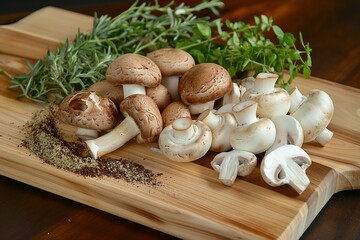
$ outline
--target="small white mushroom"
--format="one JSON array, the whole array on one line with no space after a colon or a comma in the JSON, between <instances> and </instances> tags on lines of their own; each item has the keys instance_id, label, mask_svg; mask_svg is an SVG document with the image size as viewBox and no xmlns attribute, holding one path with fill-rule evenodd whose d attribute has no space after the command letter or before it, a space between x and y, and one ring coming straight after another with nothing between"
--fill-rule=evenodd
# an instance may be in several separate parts
<instances>
[{"instance_id":1,"label":"small white mushroom","mask_svg":"<svg viewBox=\"0 0 360 240\"><path fill-rule=\"evenodd\" d=\"M246 91L242 97L242 101L252 100L258 103L257 111L257 115L261 118L270 118L277 115L285 115L288 113L290 106L290 97L287 91L281 88L275 88L275 84L278 78L278 74L266 73L259 73L255 79L254 86Z\"/></svg>"},{"instance_id":2,"label":"small white mushroom","mask_svg":"<svg viewBox=\"0 0 360 240\"><path fill-rule=\"evenodd\" d=\"M333 134L327 127L331 120L333 115L334 110L334 106L332 100L329 95L325 92L318 89L314 89L309 91L307 95L301 98L300 91L296 93L296 99L303 99L300 101L296 101L299 105L297 106L295 105L292 107L294 110L290 115L298 120L303 130L304 136L304 143L310 142L314 140L318 142L323 146L332 138Z\"/></svg>"},{"instance_id":3,"label":"small white mushroom","mask_svg":"<svg viewBox=\"0 0 360 240\"><path fill-rule=\"evenodd\" d=\"M224 185L231 186L234 182L237 176L247 176L251 174L255 168L257 163L257 159L254 154L246 151L238 150L233 150L229 152L223 152L216 155L211 162L211 165L215 171L219 172L219 179Z\"/></svg>"},{"instance_id":4,"label":"small white mushroom","mask_svg":"<svg viewBox=\"0 0 360 240\"><path fill-rule=\"evenodd\" d=\"M237 83L233 82L231 86L231 88L229 92L225 94L223 98L222 99L222 105L231 104L231 103L235 104L240 102L241 93L241 89Z\"/></svg>"},{"instance_id":5,"label":"small white mushroom","mask_svg":"<svg viewBox=\"0 0 360 240\"><path fill-rule=\"evenodd\" d=\"M185 117L176 119L173 123L164 128L160 135L159 140L159 147L162 153L169 159L173 161L180 162L188 162L196 160L204 156L209 150L211 146L212 138L211 131L207 125L200 121L194 120Z\"/></svg>"},{"instance_id":6,"label":"small white mushroom","mask_svg":"<svg viewBox=\"0 0 360 240\"><path fill-rule=\"evenodd\" d=\"M311 160L309 156L302 148L295 145L284 145L272 151L263 158L260 167L260 171L263 178L265 182L271 186L280 186L286 184L288 184L300 194L307 188L310 183L308 176L306 174L306 170L311 164Z\"/></svg>"},{"instance_id":7,"label":"small white mushroom","mask_svg":"<svg viewBox=\"0 0 360 240\"><path fill-rule=\"evenodd\" d=\"M257 119L256 115L256 111L257 103L253 101L246 101L235 105L233 108L233 113L237 121L238 125L230 135L230 143L233 149L243 150L251 152L255 154L261 153L267 150L275 141L276 131L274 123L270 119L266 118Z\"/></svg>"},{"instance_id":8,"label":"small white mushroom","mask_svg":"<svg viewBox=\"0 0 360 240\"><path fill-rule=\"evenodd\" d=\"M275 125L276 131L276 135L275 140L271 147L267 150L265 154L267 154L277 148L281 146L289 144L296 145L300 147L304 144L303 143L304 137L302 128L300 124L294 117L287 115L278 115L271 118L271 119Z\"/></svg>"},{"instance_id":9,"label":"small white mushroom","mask_svg":"<svg viewBox=\"0 0 360 240\"><path fill-rule=\"evenodd\" d=\"M223 152L232 149L229 136L236 127L237 123L232 113L214 114L211 110L206 110L198 116L198 120L203 122L211 129L212 135L212 142L210 150L216 152Z\"/></svg>"}]
</instances>

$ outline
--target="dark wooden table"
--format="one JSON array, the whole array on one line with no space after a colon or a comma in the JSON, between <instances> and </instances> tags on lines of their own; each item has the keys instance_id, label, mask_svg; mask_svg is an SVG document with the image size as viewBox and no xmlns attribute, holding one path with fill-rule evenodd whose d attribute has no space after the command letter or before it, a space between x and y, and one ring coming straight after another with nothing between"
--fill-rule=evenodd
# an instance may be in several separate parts
<instances>
[{"instance_id":1,"label":"dark wooden table","mask_svg":"<svg viewBox=\"0 0 360 240\"><path fill-rule=\"evenodd\" d=\"M312 75L318 77L350 86L360 88L360 18L358 12L360 1L356 0L334 0L330 1L322 0L318 1L302 0L281 1L277 0L270 1L262 0L228 0L222 14L224 18L249 22L253 21L253 16L263 14L273 17L275 23L280 26L286 31L296 34L302 31L305 41L309 42L313 50L312 54L313 62ZM163 233L64 198L52 194L13 180L0 176L0 239L176 239ZM360 239L360 190L354 190L337 193L332 197L303 235L301 239ZM74 11L91 15L96 11L100 14L107 14L114 16L129 6L131 1L66 1L51 1L54 5ZM0 3L0 24L16 21L39 8L46 5L47 1L39 2L26 5L19 5L16 0L9 3ZM183 1L188 4L198 3L201 1ZM158 1L163 4L168 1Z\"/></svg>"}]
</instances>

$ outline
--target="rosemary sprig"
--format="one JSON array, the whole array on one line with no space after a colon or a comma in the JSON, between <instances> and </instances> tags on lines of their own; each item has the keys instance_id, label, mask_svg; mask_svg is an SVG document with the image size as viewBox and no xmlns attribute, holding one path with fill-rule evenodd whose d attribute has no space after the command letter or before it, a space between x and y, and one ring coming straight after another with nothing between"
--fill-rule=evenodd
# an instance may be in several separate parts
<instances>
[{"instance_id":1,"label":"rosemary sprig","mask_svg":"<svg viewBox=\"0 0 360 240\"><path fill-rule=\"evenodd\" d=\"M211 0L192 7L181 4L175 7L174 0L165 6L160 6L156 0L154 5L135 2L131 7L114 18L94 15L93 30L89 35L79 32L72 42L67 41L54 52L49 51L45 58L38 61L33 65L29 64L30 71L28 75L12 76L10 80L12 84L11 88L19 88L23 91L20 97L24 96L34 101L41 102L48 102L50 98L58 102L71 92L86 89L92 84L103 79L109 63L121 54L132 52L142 54L164 47L176 47L184 49L193 55L197 63L206 62L216 62L224 66L232 76L237 76L246 71L253 71L257 73L263 71L280 73L284 69L288 69L291 77L286 81L280 76L278 83L286 88L300 71L306 76L310 75L311 60L310 55L311 50L308 44L304 44L301 34L300 39L303 50L296 50L294 36L289 33L283 33L280 27L272 24L272 19L265 16L255 17L255 26L239 22L224 21L220 18L210 21L209 17L199 17L194 14L204 10L211 11L215 14L219 14L219 9L225 5L219 0ZM275 44L265 37L265 32L270 30L274 32L280 42ZM305 54L306 60L301 56Z\"/></svg>"}]
</instances>

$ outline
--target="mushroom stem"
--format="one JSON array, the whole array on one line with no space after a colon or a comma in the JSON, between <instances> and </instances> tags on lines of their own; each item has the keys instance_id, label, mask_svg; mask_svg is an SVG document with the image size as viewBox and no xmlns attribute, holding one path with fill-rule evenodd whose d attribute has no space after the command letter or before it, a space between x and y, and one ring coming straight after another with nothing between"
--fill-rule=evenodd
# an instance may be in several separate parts
<instances>
[{"instance_id":1,"label":"mushroom stem","mask_svg":"<svg viewBox=\"0 0 360 240\"><path fill-rule=\"evenodd\" d=\"M209 126L210 129L214 130L221 121L221 117L219 115L215 114L210 110L206 110L198 116L198 120L200 120L202 121Z\"/></svg>"},{"instance_id":2,"label":"mushroom stem","mask_svg":"<svg viewBox=\"0 0 360 240\"><path fill-rule=\"evenodd\" d=\"M286 172L288 183L296 192L300 194L307 188L310 183L310 181L305 172L303 168L294 161L290 160L285 162L280 163L280 165L283 169L284 172Z\"/></svg>"},{"instance_id":3,"label":"mushroom stem","mask_svg":"<svg viewBox=\"0 0 360 240\"><path fill-rule=\"evenodd\" d=\"M192 119L190 118L180 118L178 119L172 123L173 129L173 136L179 140L182 141L186 142L194 135L195 131L194 126L192 123Z\"/></svg>"},{"instance_id":4,"label":"mushroom stem","mask_svg":"<svg viewBox=\"0 0 360 240\"><path fill-rule=\"evenodd\" d=\"M319 135L315 138L315 142L316 141L323 146L324 146L330 141L333 136L333 132L326 128L324 130L319 133Z\"/></svg>"},{"instance_id":5,"label":"mushroom stem","mask_svg":"<svg viewBox=\"0 0 360 240\"><path fill-rule=\"evenodd\" d=\"M146 91L144 86L137 84L124 84L123 87L124 98L125 98L131 95L137 94L141 94L146 95Z\"/></svg>"},{"instance_id":6,"label":"mushroom stem","mask_svg":"<svg viewBox=\"0 0 360 240\"><path fill-rule=\"evenodd\" d=\"M227 186L231 186L234 182L237 176L238 172L239 162L237 158L231 157L227 155L228 156L225 156L220 166L219 173L219 179L223 184Z\"/></svg>"},{"instance_id":7,"label":"mushroom stem","mask_svg":"<svg viewBox=\"0 0 360 240\"><path fill-rule=\"evenodd\" d=\"M248 101L242 102L235 105L232 110L235 118L239 126L246 125L244 124L249 124L253 123L257 121L256 113L257 109L257 102L248 100L250 101Z\"/></svg>"},{"instance_id":8,"label":"mushroom stem","mask_svg":"<svg viewBox=\"0 0 360 240\"><path fill-rule=\"evenodd\" d=\"M199 114L208 109L210 109L210 110L214 108L215 101L210 101L205 103L199 104L191 104L188 106L190 111L191 115L194 115Z\"/></svg>"},{"instance_id":9,"label":"mushroom stem","mask_svg":"<svg viewBox=\"0 0 360 240\"><path fill-rule=\"evenodd\" d=\"M259 73L256 78L256 80L254 83L254 90L259 94L268 94L274 92L274 87L277 80L278 76L277 74L267 73Z\"/></svg>"},{"instance_id":10,"label":"mushroom stem","mask_svg":"<svg viewBox=\"0 0 360 240\"><path fill-rule=\"evenodd\" d=\"M131 139L138 135L140 131L137 125L132 117L127 116L124 120L111 131L108 133L98 138L91 140L85 141L88 146L90 150L91 155L96 159L121 147Z\"/></svg>"},{"instance_id":11,"label":"mushroom stem","mask_svg":"<svg viewBox=\"0 0 360 240\"><path fill-rule=\"evenodd\" d=\"M173 102L176 101L180 101L180 97L178 91L179 80L179 76L166 76L168 77L163 77L161 83L162 81L162 85L164 85L168 90L171 96Z\"/></svg>"},{"instance_id":12,"label":"mushroom stem","mask_svg":"<svg viewBox=\"0 0 360 240\"><path fill-rule=\"evenodd\" d=\"M290 95L290 105L289 114L291 114L296 111L299 107L306 99L307 98L303 95L301 93L298 88L295 88Z\"/></svg>"},{"instance_id":13,"label":"mushroom stem","mask_svg":"<svg viewBox=\"0 0 360 240\"><path fill-rule=\"evenodd\" d=\"M83 128L78 127L76 131L76 135L83 140L88 140L93 139L98 137L98 131L96 130L91 129Z\"/></svg>"}]
</instances>

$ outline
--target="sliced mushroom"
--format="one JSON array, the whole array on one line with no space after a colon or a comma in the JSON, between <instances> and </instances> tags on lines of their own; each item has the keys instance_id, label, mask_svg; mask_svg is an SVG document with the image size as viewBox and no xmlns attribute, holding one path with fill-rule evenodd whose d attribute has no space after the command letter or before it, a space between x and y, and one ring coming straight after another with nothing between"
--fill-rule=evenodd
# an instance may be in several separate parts
<instances>
[{"instance_id":1,"label":"sliced mushroom","mask_svg":"<svg viewBox=\"0 0 360 240\"><path fill-rule=\"evenodd\" d=\"M297 106L293 105L294 112L291 113L291 116L298 120L303 130L304 136L304 143L310 142L314 140L318 142L323 146L332 138L333 134L330 130L326 129L332 118L334 110L334 106L332 100L329 95L325 92L318 89L314 89L308 92L303 101L296 101L301 105ZM297 93L298 96L301 93Z\"/></svg>"},{"instance_id":2,"label":"sliced mushroom","mask_svg":"<svg viewBox=\"0 0 360 240\"><path fill-rule=\"evenodd\" d=\"M106 80L113 84L118 85L123 85L124 97L125 98L130 95L135 94L146 94L145 87L155 87L159 85L161 81L161 74L160 70L156 64L150 59L146 57L139 54L132 53L128 53L120 56L110 63L107 69L106 74Z\"/></svg>"},{"instance_id":3,"label":"sliced mushroom","mask_svg":"<svg viewBox=\"0 0 360 240\"><path fill-rule=\"evenodd\" d=\"M309 156L302 148L295 145L284 145L272 151L263 158L260 167L260 171L262 176L266 183L272 186L280 186L286 184L288 184L300 194L307 188L310 183L308 176L306 174L306 170L311 164L311 160Z\"/></svg>"},{"instance_id":4,"label":"sliced mushroom","mask_svg":"<svg viewBox=\"0 0 360 240\"><path fill-rule=\"evenodd\" d=\"M236 127L237 123L232 113L214 114L211 110L206 110L198 116L198 120L203 122L211 129L212 135L212 142L210 150L214 152L223 152L232 149L230 142L230 135Z\"/></svg>"},{"instance_id":5,"label":"sliced mushroom","mask_svg":"<svg viewBox=\"0 0 360 240\"><path fill-rule=\"evenodd\" d=\"M164 128L160 135L159 140L159 146L162 153L169 159L173 161L180 162L188 162L196 160L202 157L207 153L210 148L212 139L211 131L207 125L200 121L193 120L190 118L178 118L170 125Z\"/></svg>"},{"instance_id":6,"label":"sliced mushroom","mask_svg":"<svg viewBox=\"0 0 360 240\"><path fill-rule=\"evenodd\" d=\"M287 115L278 115L271 118L272 121L275 125L276 131L276 135L275 140L271 147L267 150L265 154L267 154L277 148L284 145L290 144L295 145L301 147L303 144L304 137L302 128L300 124L294 117Z\"/></svg>"},{"instance_id":7,"label":"sliced mushroom","mask_svg":"<svg viewBox=\"0 0 360 240\"><path fill-rule=\"evenodd\" d=\"M285 115L288 113L290 106L290 97L287 91L282 88L274 88L275 84L278 78L278 74L264 73L259 73L255 79L254 86L246 91L242 97L242 101L252 100L258 102L257 113L258 117L263 118L270 118L277 115Z\"/></svg>"},{"instance_id":8,"label":"sliced mushroom","mask_svg":"<svg viewBox=\"0 0 360 240\"><path fill-rule=\"evenodd\" d=\"M161 113L163 122L163 127L166 127L177 119L183 117L191 118L191 114L187 106L188 105L186 105L179 101L177 101L169 104Z\"/></svg>"},{"instance_id":9,"label":"sliced mushroom","mask_svg":"<svg viewBox=\"0 0 360 240\"><path fill-rule=\"evenodd\" d=\"M82 91L80 92L75 92L65 97L59 106L57 117L62 122L78 127L76 134L82 139L86 140L87 139L96 138L99 131L103 131L111 129L115 127L118 121L118 111L116 105L108 97L99 95L94 92L86 91Z\"/></svg>"},{"instance_id":10,"label":"sliced mushroom","mask_svg":"<svg viewBox=\"0 0 360 240\"><path fill-rule=\"evenodd\" d=\"M146 55L148 58L152 59L159 68L161 72L162 76L161 82L168 90L170 94L173 101L180 101L178 90L179 78L188 70L195 65L195 61L191 55L187 52L183 50L174 48L163 48L151 52Z\"/></svg>"},{"instance_id":11,"label":"sliced mushroom","mask_svg":"<svg viewBox=\"0 0 360 240\"><path fill-rule=\"evenodd\" d=\"M86 141L93 157L98 158L119 148L133 138L136 137L138 143L147 143L156 141L162 130L162 121L160 112L155 102L148 96L141 94L137 94L126 97L120 104L120 110L125 117L123 121L108 133L96 139Z\"/></svg>"},{"instance_id":12,"label":"sliced mushroom","mask_svg":"<svg viewBox=\"0 0 360 240\"><path fill-rule=\"evenodd\" d=\"M258 119L256 115L257 102L251 101L246 101L235 105L233 108L233 113L237 121L238 125L230 135L230 143L233 149L248 151L256 154L264 152L274 143L276 134L276 129L274 123L270 119L266 118L262 118Z\"/></svg>"},{"instance_id":13,"label":"sliced mushroom","mask_svg":"<svg viewBox=\"0 0 360 240\"><path fill-rule=\"evenodd\" d=\"M237 176L247 176L251 174L255 168L257 163L257 159L254 153L240 150L233 150L229 152L223 152L216 155L211 162L211 165L215 171L219 172L219 179L224 185L231 186L234 182Z\"/></svg>"},{"instance_id":14,"label":"sliced mushroom","mask_svg":"<svg viewBox=\"0 0 360 240\"><path fill-rule=\"evenodd\" d=\"M215 100L222 98L228 91L229 93L232 83L232 81L230 76L226 69L219 65L214 63L202 63L196 65L189 70L185 73L180 80L179 85L179 93L182 101L189 106L190 111L192 115L199 114L207 109L212 109L214 106Z\"/></svg>"}]
</instances>

